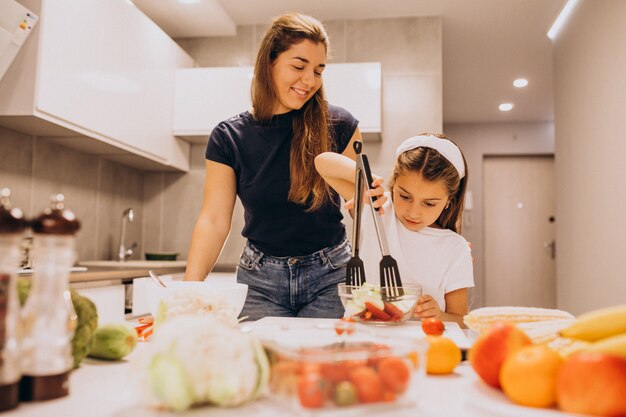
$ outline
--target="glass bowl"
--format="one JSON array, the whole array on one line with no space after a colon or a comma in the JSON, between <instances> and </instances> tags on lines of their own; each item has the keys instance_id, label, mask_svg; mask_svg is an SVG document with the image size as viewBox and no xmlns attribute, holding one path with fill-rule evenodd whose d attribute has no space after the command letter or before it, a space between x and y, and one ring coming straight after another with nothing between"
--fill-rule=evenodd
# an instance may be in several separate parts
<instances>
[{"instance_id":1,"label":"glass bowl","mask_svg":"<svg viewBox=\"0 0 626 417\"><path fill-rule=\"evenodd\" d=\"M262 342L270 363L270 373L269 392L270 398L291 408L296 415L361 415L396 407L405 407L415 402L413 392L424 373L426 346L425 339L388 339L357 333L347 339L335 335L333 341L329 340L333 331L329 329L327 337L317 337L315 342L305 336L299 338L299 329L290 333L289 340L298 339L301 346L296 346L291 342L284 343L278 340Z\"/></svg>"},{"instance_id":2,"label":"glass bowl","mask_svg":"<svg viewBox=\"0 0 626 417\"><path fill-rule=\"evenodd\" d=\"M384 326L400 324L410 319L422 294L422 287L417 284L408 284L395 288L394 294L386 288L382 288L366 283L362 286L351 286L344 284L338 284L338 293L345 310L345 317L350 317L360 323Z\"/></svg>"}]
</instances>

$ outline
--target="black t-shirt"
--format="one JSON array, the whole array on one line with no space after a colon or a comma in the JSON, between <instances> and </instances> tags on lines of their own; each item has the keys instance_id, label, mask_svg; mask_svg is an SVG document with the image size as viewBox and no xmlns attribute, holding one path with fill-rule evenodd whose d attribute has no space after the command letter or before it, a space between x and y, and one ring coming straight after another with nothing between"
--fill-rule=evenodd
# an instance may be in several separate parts
<instances>
[{"instance_id":1,"label":"black t-shirt","mask_svg":"<svg viewBox=\"0 0 626 417\"><path fill-rule=\"evenodd\" d=\"M237 194L241 200L245 211L245 225L241 234L261 251L274 257L306 255L341 242L345 234L340 207L340 197L334 192L332 202L313 212L306 212L306 207L289 201L290 174L289 170L290 150L293 133L292 122L294 111L274 116L269 123L260 123L247 111L217 125L211 133L205 153L206 159L230 166L235 171L237 183ZM332 123L328 126L335 143L333 149L339 153L344 151L358 125L358 121L348 112L340 107L329 105L329 112Z\"/></svg>"}]
</instances>

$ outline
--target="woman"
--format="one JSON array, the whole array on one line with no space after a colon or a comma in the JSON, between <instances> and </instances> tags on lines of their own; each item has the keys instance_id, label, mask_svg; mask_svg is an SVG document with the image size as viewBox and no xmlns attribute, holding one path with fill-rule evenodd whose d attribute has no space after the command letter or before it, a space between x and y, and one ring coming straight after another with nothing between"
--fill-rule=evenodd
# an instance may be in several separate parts
<instances>
[{"instance_id":1,"label":"woman","mask_svg":"<svg viewBox=\"0 0 626 417\"><path fill-rule=\"evenodd\" d=\"M206 173L203 203L192 237L185 280L203 280L214 266L230 229L235 198L239 195L245 210L245 224L242 234L247 240L237 271L237 280L249 286L248 296L241 315L253 320L267 316L340 317L344 314L335 286L345 280L345 266L350 256L341 214L339 196L330 189L314 168L314 157L323 152L334 151L355 160L352 142L361 138L357 120L345 110L326 103L322 86L322 78L329 46L328 38L321 23L309 16L295 13L281 16L275 19L263 38L257 55L252 86L253 111L242 113L218 125L211 134L206 151Z\"/></svg>"}]
</instances>

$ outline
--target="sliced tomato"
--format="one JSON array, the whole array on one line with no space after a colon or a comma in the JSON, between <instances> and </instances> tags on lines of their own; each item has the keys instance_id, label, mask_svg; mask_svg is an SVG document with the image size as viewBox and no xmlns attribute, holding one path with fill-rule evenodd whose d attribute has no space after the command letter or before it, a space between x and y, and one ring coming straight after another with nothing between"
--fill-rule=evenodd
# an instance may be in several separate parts
<instances>
[{"instance_id":1,"label":"sliced tomato","mask_svg":"<svg viewBox=\"0 0 626 417\"><path fill-rule=\"evenodd\" d=\"M384 303L384 308L385 312L392 316L392 320L401 320L404 314L399 308L391 303Z\"/></svg>"},{"instance_id":2,"label":"sliced tomato","mask_svg":"<svg viewBox=\"0 0 626 417\"><path fill-rule=\"evenodd\" d=\"M345 332L348 335L354 333L356 325L356 321L350 317L345 317L340 319L335 322L335 330L336 334L341 335Z\"/></svg>"},{"instance_id":3,"label":"sliced tomato","mask_svg":"<svg viewBox=\"0 0 626 417\"><path fill-rule=\"evenodd\" d=\"M373 319L383 321L388 321L390 320L392 316L387 313L383 310L379 309L378 307L373 304L369 302L365 302L365 306L367 310L371 312L372 314Z\"/></svg>"}]
</instances>

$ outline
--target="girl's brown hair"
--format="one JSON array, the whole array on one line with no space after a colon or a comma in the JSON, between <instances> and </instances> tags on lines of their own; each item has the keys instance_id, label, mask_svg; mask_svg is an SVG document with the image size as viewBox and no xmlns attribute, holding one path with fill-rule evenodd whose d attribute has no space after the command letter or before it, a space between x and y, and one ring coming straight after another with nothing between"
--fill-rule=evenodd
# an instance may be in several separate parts
<instances>
[{"instance_id":1,"label":"girl's brown hair","mask_svg":"<svg viewBox=\"0 0 626 417\"><path fill-rule=\"evenodd\" d=\"M314 167L314 157L331 149L332 138L330 137L328 108L322 86L299 110L293 112L293 136L290 152L290 188L288 197L290 201L303 205L308 205L308 211L315 211L331 199L330 188ZM252 101L255 119L264 122L270 121L277 98L274 88L272 73L272 66L277 57L292 46L305 40L324 45L327 53L329 48L328 37L321 23L312 17L297 13L290 13L275 18L263 37L257 54L252 85Z\"/></svg>"},{"instance_id":2,"label":"girl's brown hair","mask_svg":"<svg viewBox=\"0 0 626 417\"><path fill-rule=\"evenodd\" d=\"M451 162L435 149L424 147L419 147L400 154L397 159L390 182L390 189L393 190L397 177L410 172L420 173L425 180L434 182L443 180L449 197L449 205L444 209L435 223L445 229L449 229L457 233L461 233L462 215L464 204L464 200L468 177L467 164L463 155L463 161L465 168L465 176L461 179L458 171ZM439 134L422 133L418 136L434 136L441 139L448 139L445 135Z\"/></svg>"}]
</instances>

